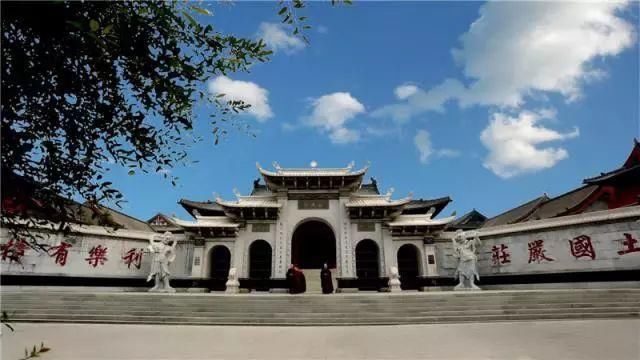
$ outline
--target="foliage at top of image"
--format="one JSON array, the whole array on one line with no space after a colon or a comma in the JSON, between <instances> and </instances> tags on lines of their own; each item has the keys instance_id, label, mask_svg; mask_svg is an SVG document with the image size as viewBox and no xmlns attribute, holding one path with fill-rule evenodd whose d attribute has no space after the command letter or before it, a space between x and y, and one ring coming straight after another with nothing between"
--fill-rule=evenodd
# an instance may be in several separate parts
<instances>
[{"instance_id":1,"label":"foliage at top of image","mask_svg":"<svg viewBox=\"0 0 640 360\"><path fill-rule=\"evenodd\" d=\"M54 214L61 231L65 229L66 220L73 218L68 199L82 199L94 204L112 203L119 206L124 200L122 193L103 176L114 167L126 167L130 175L140 172L159 172L175 186L177 180L167 169L188 163L189 146L202 138L191 131L194 127L193 107L199 104L212 105L210 120L214 144L229 133L229 127L249 134L248 125L232 116L247 109L251 105L235 100L225 100L224 94L210 95L202 84L214 76L237 72L247 72L252 64L267 62L271 54L264 41L220 32L209 22L201 21L206 17L213 17L212 3L184 1L133 1L99 2L51 1L39 3L2 2L2 77L1 81L3 218L15 228L32 221L33 215L24 205L30 203L43 212ZM305 16L297 14L306 6L302 0L280 1L274 11L300 37L308 27Z\"/></svg>"}]
</instances>

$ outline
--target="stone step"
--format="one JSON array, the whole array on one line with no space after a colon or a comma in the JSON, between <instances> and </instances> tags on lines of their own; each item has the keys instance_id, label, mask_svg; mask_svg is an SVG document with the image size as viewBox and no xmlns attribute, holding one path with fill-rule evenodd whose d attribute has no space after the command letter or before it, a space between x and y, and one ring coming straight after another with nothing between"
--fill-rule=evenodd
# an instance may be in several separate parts
<instances>
[{"instance_id":1,"label":"stone step","mask_svg":"<svg viewBox=\"0 0 640 360\"><path fill-rule=\"evenodd\" d=\"M96 299L78 300L52 299L30 299L26 300L2 298L2 304L19 304L23 305L38 304L64 305L81 304L90 306L101 305L113 306L126 305L138 305L145 306L149 305L204 306L208 305L225 306L236 306L243 304L254 306L282 306L293 307L316 306L360 306L365 305L416 306L432 305L436 306L457 304L462 305L477 305L497 303L529 304L546 303L571 302L573 301L594 302L640 301L640 296L626 296L628 297L613 298L609 297L599 298L586 297L572 298L508 299L509 298L487 299L461 300L452 299L448 301L444 300L437 301L426 298L421 301L399 301L392 299L380 299L376 301L336 301L329 299L321 301L288 300L272 301L268 302L242 298L220 300L215 298L207 299L200 299L196 301L184 301L180 299L165 299L159 300L145 299L133 300L125 298L109 300Z\"/></svg>"},{"instance_id":2,"label":"stone step","mask_svg":"<svg viewBox=\"0 0 640 360\"><path fill-rule=\"evenodd\" d=\"M115 316L120 315L143 316L176 316L225 317L236 317L247 316L264 317L317 318L348 317L354 313L337 311L325 312L310 312L302 313L286 312L252 313L233 311L226 312L218 311L178 311L169 309L160 311L156 310L95 310L86 312L78 311L64 311L64 309L30 309L29 311L8 309L6 310L15 317L26 315L42 315L63 316L71 314L82 316ZM360 317L375 317L386 316L411 317L425 315L448 315L465 314L469 315L486 314L529 314L543 313L547 314L565 312L590 312L594 313L638 311L638 306L594 307L587 308L583 307L564 306L555 308L539 309L522 308L506 309L425 309L409 312L379 312L359 313Z\"/></svg>"},{"instance_id":3,"label":"stone step","mask_svg":"<svg viewBox=\"0 0 640 360\"><path fill-rule=\"evenodd\" d=\"M101 323L197 324L314 325L398 324L481 321L496 321L625 317L636 318L640 315L640 289L608 289L604 290L580 289L553 291L486 291L470 293L445 292L441 293L360 294L318 295L247 295L227 296L215 294L88 293L38 292L2 293L2 310L8 311L11 321Z\"/></svg>"},{"instance_id":4,"label":"stone step","mask_svg":"<svg viewBox=\"0 0 640 360\"><path fill-rule=\"evenodd\" d=\"M385 318L372 318L360 319L356 318L316 319L294 318L296 319L250 318L243 317L237 318L222 318L176 317L164 318L152 317L146 318L130 316L119 316L107 318L94 318L83 319L76 317L62 317L44 316L23 318L14 320L16 322L22 321L27 322L52 322L75 323L151 324L180 325L266 325L289 326L318 326L347 325L383 325L406 324L450 323L469 322L507 321L528 320L606 319L613 318L638 318L638 312L612 312L609 313L533 314L478 315L474 316L463 315L457 316L429 316L406 318L389 317Z\"/></svg>"}]
</instances>

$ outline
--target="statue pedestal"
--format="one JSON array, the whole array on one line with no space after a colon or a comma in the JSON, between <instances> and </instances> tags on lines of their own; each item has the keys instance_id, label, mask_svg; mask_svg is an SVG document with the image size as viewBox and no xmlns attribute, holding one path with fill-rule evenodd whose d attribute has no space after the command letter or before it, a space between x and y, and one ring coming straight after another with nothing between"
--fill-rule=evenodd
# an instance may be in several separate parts
<instances>
[{"instance_id":1,"label":"statue pedestal","mask_svg":"<svg viewBox=\"0 0 640 360\"><path fill-rule=\"evenodd\" d=\"M402 291L400 281L397 279L391 279L388 284L389 288L389 292L393 293Z\"/></svg>"},{"instance_id":2,"label":"statue pedestal","mask_svg":"<svg viewBox=\"0 0 640 360\"><path fill-rule=\"evenodd\" d=\"M454 287L453 291L481 291L482 289L478 287L472 288L463 287L457 288L459 287Z\"/></svg>"},{"instance_id":3,"label":"statue pedestal","mask_svg":"<svg viewBox=\"0 0 640 360\"><path fill-rule=\"evenodd\" d=\"M238 294L240 293L240 289L239 288L240 284L239 281L235 280L230 280L225 283L226 287L225 293L228 294Z\"/></svg>"}]
</instances>

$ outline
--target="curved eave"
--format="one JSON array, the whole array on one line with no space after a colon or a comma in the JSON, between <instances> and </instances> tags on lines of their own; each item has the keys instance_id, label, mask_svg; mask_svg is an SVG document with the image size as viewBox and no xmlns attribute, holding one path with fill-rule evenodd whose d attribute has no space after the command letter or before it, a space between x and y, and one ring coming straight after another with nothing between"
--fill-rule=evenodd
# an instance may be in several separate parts
<instances>
[{"instance_id":1,"label":"curved eave","mask_svg":"<svg viewBox=\"0 0 640 360\"><path fill-rule=\"evenodd\" d=\"M248 208L272 208L279 209L282 205L278 203L258 202L252 202L248 201L244 202L235 202L225 201L221 199L217 199L216 203L223 207L228 208L236 208L234 209L241 208L245 209Z\"/></svg>"},{"instance_id":2,"label":"curved eave","mask_svg":"<svg viewBox=\"0 0 640 360\"><path fill-rule=\"evenodd\" d=\"M433 219L425 217L406 218L407 214L401 218L395 221L387 223L388 226L393 227L413 227L420 226L433 227L442 226L446 225L455 220L455 216L452 216L440 219Z\"/></svg>"},{"instance_id":3,"label":"curved eave","mask_svg":"<svg viewBox=\"0 0 640 360\"><path fill-rule=\"evenodd\" d=\"M259 171L263 177L285 178L304 177L355 177L364 175L369 170L369 165L355 171L350 171L350 168L324 169L285 169L274 172L263 168L258 164L256 164Z\"/></svg>"},{"instance_id":4,"label":"curved eave","mask_svg":"<svg viewBox=\"0 0 640 360\"><path fill-rule=\"evenodd\" d=\"M385 208L391 207L391 208L404 206L410 202L412 198L408 197L407 198L396 200L388 201L387 203L381 202L373 202L367 203L366 200L363 202L358 202L346 203L345 206L350 209L357 208L369 208L376 207Z\"/></svg>"},{"instance_id":5,"label":"curved eave","mask_svg":"<svg viewBox=\"0 0 640 360\"><path fill-rule=\"evenodd\" d=\"M171 219L175 224L184 228L232 228L237 229L240 225L240 224L228 222L228 219L225 217L202 217L198 216L195 221L189 221L183 220L176 218Z\"/></svg>"}]
</instances>

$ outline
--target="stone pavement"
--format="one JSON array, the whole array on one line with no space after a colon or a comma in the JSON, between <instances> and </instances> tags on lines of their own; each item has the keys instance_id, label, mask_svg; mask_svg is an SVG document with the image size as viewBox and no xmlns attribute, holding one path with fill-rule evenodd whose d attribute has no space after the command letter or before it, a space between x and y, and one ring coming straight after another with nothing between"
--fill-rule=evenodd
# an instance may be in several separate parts
<instances>
[{"instance_id":1,"label":"stone pavement","mask_svg":"<svg viewBox=\"0 0 640 360\"><path fill-rule=\"evenodd\" d=\"M42 360L65 359L340 359L597 359L640 359L640 320L583 320L577 321L552 321L382 326L286 327L130 325L26 323L15 323L16 332L2 329L2 359L17 359L24 354L24 347L43 342L53 350L41 356Z\"/></svg>"}]
</instances>

